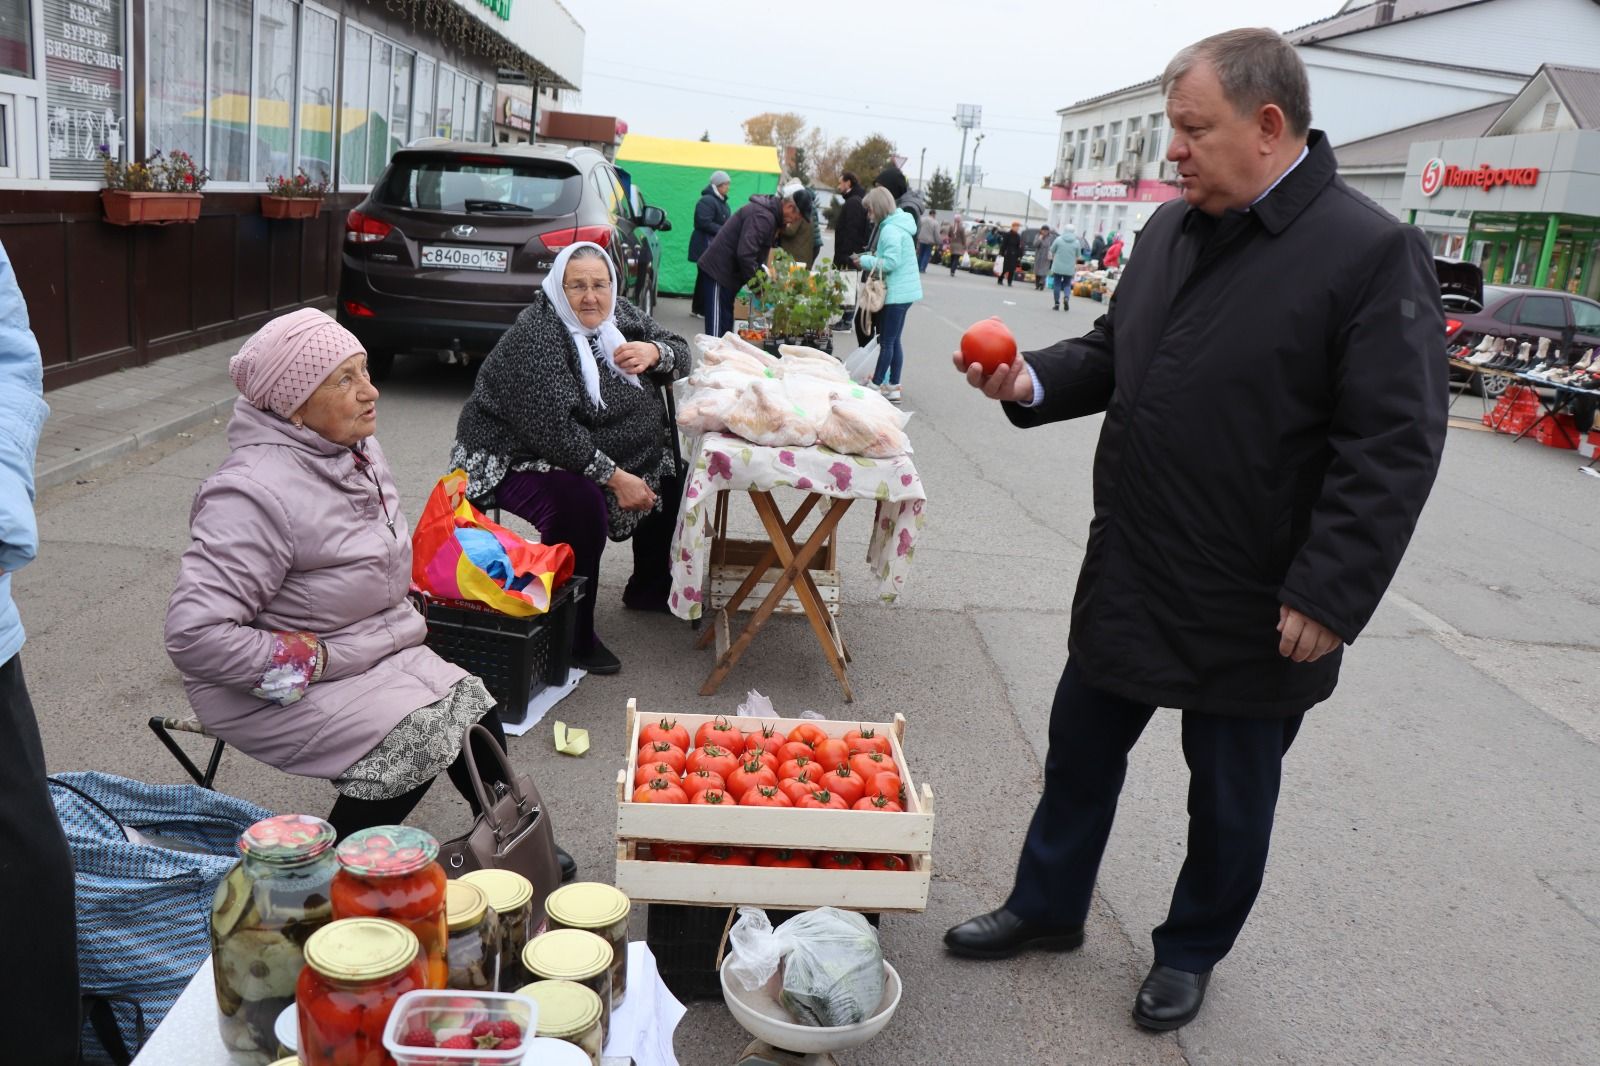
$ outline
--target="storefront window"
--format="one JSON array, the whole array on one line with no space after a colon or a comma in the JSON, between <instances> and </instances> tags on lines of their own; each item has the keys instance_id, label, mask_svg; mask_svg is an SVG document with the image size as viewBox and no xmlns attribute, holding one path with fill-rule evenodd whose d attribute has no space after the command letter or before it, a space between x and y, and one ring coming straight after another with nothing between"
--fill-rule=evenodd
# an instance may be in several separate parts
<instances>
[{"instance_id":1,"label":"storefront window","mask_svg":"<svg viewBox=\"0 0 1600 1066\"><path fill-rule=\"evenodd\" d=\"M48 125L49 175L54 178L99 180L103 173L98 147L103 143L120 158L124 155L125 130L124 89L126 50L123 43L124 11L122 0L97 0L81 3L64 0L46 0L42 9Z\"/></svg>"},{"instance_id":2,"label":"storefront window","mask_svg":"<svg viewBox=\"0 0 1600 1066\"><path fill-rule=\"evenodd\" d=\"M440 66L437 87L437 100L433 125L433 135L440 137L449 138L453 136L452 119L452 111L456 98L456 73L449 68Z\"/></svg>"},{"instance_id":3,"label":"storefront window","mask_svg":"<svg viewBox=\"0 0 1600 1066\"><path fill-rule=\"evenodd\" d=\"M363 185L368 182L367 165L368 103L372 40L371 34L347 24L343 76L344 94L340 109L341 185Z\"/></svg>"},{"instance_id":4,"label":"storefront window","mask_svg":"<svg viewBox=\"0 0 1600 1066\"><path fill-rule=\"evenodd\" d=\"M1149 128L1145 148L1145 161L1150 162L1156 162L1164 157L1164 115L1160 113L1151 113L1149 117Z\"/></svg>"},{"instance_id":5,"label":"storefront window","mask_svg":"<svg viewBox=\"0 0 1600 1066\"><path fill-rule=\"evenodd\" d=\"M368 182L376 182L387 161L390 123L389 100L392 84L393 46L386 41L374 39L372 57L368 106Z\"/></svg>"},{"instance_id":6,"label":"storefront window","mask_svg":"<svg viewBox=\"0 0 1600 1066\"><path fill-rule=\"evenodd\" d=\"M411 111L410 106L414 61L413 53L396 47L393 68L393 91L391 107L389 156L404 145L408 136Z\"/></svg>"},{"instance_id":7,"label":"storefront window","mask_svg":"<svg viewBox=\"0 0 1600 1066\"><path fill-rule=\"evenodd\" d=\"M337 21L332 17L307 7L303 12L300 93L300 145L297 163L315 181L328 179L332 173L332 123L336 57Z\"/></svg>"},{"instance_id":8,"label":"storefront window","mask_svg":"<svg viewBox=\"0 0 1600 1066\"><path fill-rule=\"evenodd\" d=\"M261 182L272 176L292 172L294 103L297 83L295 68L295 25L299 9L291 0L257 0L256 81L256 146L255 179Z\"/></svg>"},{"instance_id":9,"label":"storefront window","mask_svg":"<svg viewBox=\"0 0 1600 1066\"><path fill-rule=\"evenodd\" d=\"M415 94L412 103L411 132L409 139L413 141L430 134L432 125L436 67L434 61L428 57L419 55L416 60Z\"/></svg>"},{"instance_id":10,"label":"storefront window","mask_svg":"<svg viewBox=\"0 0 1600 1066\"><path fill-rule=\"evenodd\" d=\"M204 159L205 105L204 73L205 69L205 0L150 0L146 10L149 51L149 90L147 96L148 127L147 138L149 151L180 149L199 159Z\"/></svg>"},{"instance_id":11,"label":"storefront window","mask_svg":"<svg viewBox=\"0 0 1600 1066\"><path fill-rule=\"evenodd\" d=\"M494 139L493 132L493 113L495 90L491 84L486 82L481 85L479 104L479 127L478 140L488 143L492 143Z\"/></svg>"},{"instance_id":12,"label":"storefront window","mask_svg":"<svg viewBox=\"0 0 1600 1066\"><path fill-rule=\"evenodd\" d=\"M250 0L213 0L211 11L209 78L207 90L207 130L208 152L205 161L213 179L221 181L245 181L248 177L251 141L251 101L250 82L253 20ZM204 33L204 26L197 19L193 28L196 33Z\"/></svg>"},{"instance_id":13,"label":"storefront window","mask_svg":"<svg viewBox=\"0 0 1600 1066\"><path fill-rule=\"evenodd\" d=\"M33 78L33 46L31 16L31 0L0 0L0 73L10 74L25 78Z\"/></svg>"}]
</instances>

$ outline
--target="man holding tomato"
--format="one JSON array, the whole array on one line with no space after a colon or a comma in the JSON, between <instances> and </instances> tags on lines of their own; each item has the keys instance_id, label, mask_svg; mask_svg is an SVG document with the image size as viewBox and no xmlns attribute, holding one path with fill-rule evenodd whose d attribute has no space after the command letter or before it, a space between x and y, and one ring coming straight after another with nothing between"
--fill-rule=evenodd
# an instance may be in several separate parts
<instances>
[{"instance_id":1,"label":"man holding tomato","mask_svg":"<svg viewBox=\"0 0 1600 1066\"><path fill-rule=\"evenodd\" d=\"M1133 1019L1146 1029L1175 1030L1199 1013L1213 966L1231 950L1261 886L1283 764L1306 710L1333 694L1343 650L1369 621L1400 562L1433 481L1443 446L1447 387L1438 349L1443 320L1431 256L1424 240L1343 183L1323 132L1310 129L1309 91L1301 59L1271 30L1236 30L1206 39L1178 53L1162 78L1183 197L1156 210L1106 312L1089 333L988 370L958 355L955 364L1021 428L1104 412L1094 468L1094 517L1074 603L1067 663L1053 702L1044 790L1024 845L1013 890L1003 907L950 929L945 942L953 953L982 958L1078 947L1131 749L1157 706L1182 709L1182 746L1190 770L1188 847L1166 921L1153 931L1155 963L1135 998Z\"/></svg>"}]
</instances>

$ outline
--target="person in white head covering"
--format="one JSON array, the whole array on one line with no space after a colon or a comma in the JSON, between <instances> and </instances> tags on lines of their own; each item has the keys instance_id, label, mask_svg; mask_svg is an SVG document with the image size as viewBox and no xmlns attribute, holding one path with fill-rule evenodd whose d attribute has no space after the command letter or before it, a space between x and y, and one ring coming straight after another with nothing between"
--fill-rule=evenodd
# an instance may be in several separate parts
<instances>
[{"instance_id":1,"label":"person in white head covering","mask_svg":"<svg viewBox=\"0 0 1600 1066\"><path fill-rule=\"evenodd\" d=\"M600 560L607 541L633 540L634 572L623 594L624 607L666 611L670 585L668 555L681 487L675 438L668 423L660 386L689 373L688 342L658 324L619 293L615 267L608 253L596 244L578 241L560 252L538 293L486 359L459 419L450 465L468 472L468 496L480 504L489 500L536 526L544 543L568 543L574 550L575 573L588 579L588 595L580 602L573 648L576 663L592 673L617 673L622 663L596 636L594 618Z\"/></svg>"}]
</instances>

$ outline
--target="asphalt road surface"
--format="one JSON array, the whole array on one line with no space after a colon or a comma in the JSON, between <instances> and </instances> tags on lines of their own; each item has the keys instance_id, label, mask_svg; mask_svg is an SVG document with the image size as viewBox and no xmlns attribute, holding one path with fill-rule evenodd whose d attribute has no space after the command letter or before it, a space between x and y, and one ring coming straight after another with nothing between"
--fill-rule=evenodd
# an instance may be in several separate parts
<instances>
[{"instance_id":1,"label":"asphalt road surface","mask_svg":"<svg viewBox=\"0 0 1600 1066\"><path fill-rule=\"evenodd\" d=\"M635 695L646 712L732 712L748 689L760 689L787 715L809 708L839 719L909 718L907 753L936 794L935 882L926 914L883 919L883 950L906 978L904 1002L889 1028L869 1046L840 1056L843 1064L1044 1063L1594 1063L1600 1055L1600 604L1600 480L1579 475L1576 454L1453 427L1441 476L1402 571L1376 619L1350 653L1335 698L1313 710L1287 759L1274 848L1262 896L1233 954L1218 967L1201 1017L1178 1034L1154 1036L1135 1029L1128 1013L1184 851L1186 778L1174 713L1159 714L1135 750L1082 951L985 964L950 959L939 942L945 927L1002 902L1041 781L1049 701L1065 655L1069 601L1090 518L1090 468L1099 418L1022 433L964 383L947 362L962 327L992 313L1005 317L1027 349L1087 328L1102 306L1082 299L1060 314L1032 287L931 271L908 323L905 396L930 510L906 596L882 608L863 560L869 509L856 507L843 524L841 566L857 703L847 708L802 619L776 618L714 698L695 694L711 663L680 621L621 610L629 552L607 553L600 587L599 631L626 664L618 677L587 679L552 717L591 729L593 749L581 759L554 754L549 721L511 745L514 759L534 772L584 876L607 880L613 871L614 779L623 757L624 700ZM43 553L16 583L30 637L24 655L52 770L94 768L165 783L183 776L143 725L148 715L184 710L182 687L161 646L161 630L195 487L227 451L221 425L140 453L40 499ZM403 359L380 401L380 433L413 520L444 464L469 378L462 369ZM290 777L229 751L218 787L276 809L325 813L334 795L325 783ZM727 1064L748 1039L719 1002L695 1005L677 1033L684 1064ZM443 837L467 826L467 806L441 780L415 818ZM696 332L685 301L664 301L660 318L683 333Z\"/></svg>"}]
</instances>

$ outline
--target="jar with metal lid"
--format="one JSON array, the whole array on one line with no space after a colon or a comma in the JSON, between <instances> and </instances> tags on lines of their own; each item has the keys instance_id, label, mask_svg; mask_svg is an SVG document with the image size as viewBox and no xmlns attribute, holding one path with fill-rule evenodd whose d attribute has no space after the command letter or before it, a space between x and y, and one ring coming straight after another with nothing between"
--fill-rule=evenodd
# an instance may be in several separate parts
<instances>
[{"instance_id":1,"label":"jar with metal lid","mask_svg":"<svg viewBox=\"0 0 1600 1066\"><path fill-rule=\"evenodd\" d=\"M445 989L448 975L447 952L446 875L437 861L438 842L427 832L410 826L378 826L352 833L338 847L339 870L331 886L334 918L369 916L391 918L411 930L419 940L429 989Z\"/></svg>"},{"instance_id":2,"label":"jar with metal lid","mask_svg":"<svg viewBox=\"0 0 1600 1066\"><path fill-rule=\"evenodd\" d=\"M384 1028L398 1000L407 992L426 988L426 969L416 934L398 922L383 918L366 917L337 920L315 932L305 946L306 965L297 983L298 1052L302 1066L345 1066L348 1062L389 1062L383 1043Z\"/></svg>"},{"instance_id":3,"label":"jar with metal lid","mask_svg":"<svg viewBox=\"0 0 1600 1066\"><path fill-rule=\"evenodd\" d=\"M512 871L495 869L483 869L464 874L460 880L471 883L483 891L489 905L498 915L500 927L500 974L498 991L511 991L531 980L522 963L522 952L529 940L543 930L534 926L533 888L528 879Z\"/></svg>"},{"instance_id":4,"label":"jar with metal lid","mask_svg":"<svg viewBox=\"0 0 1600 1066\"><path fill-rule=\"evenodd\" d=\"M293 1005L297 979L304 966L303 947L312 934L333 919L329 887L338 867L334 853L335 831L329 823L313 816L290 814L264 819L249 827L239 839L240 861L219 884L212 902L210 933L219 1023L223 1042L231 1051L254 1054L261 1062L278 1047L274 1026L278 1015Z\"/></svg>"},{"instance_id":5,"label":"jar with metal lid","mask_svg":"<svg viewBox=\"0 0 1600 1066\"><path fill-rule=\"evenodd\" d=\"M497 991L500 968L500 926L497 914L488 906L486 896L476 884L462 880L447 882L448 968L447 988L468 991Z\"/></svg>"},{"instance_id":6,"label":"jar with metal lid","mask_svg":"<svg viewBox=\"0 0 1600 1066\"><path fill-rule=\"evenodd\" d=\"M557 888L546 899L545 910L552 928L575 928L595 933L607 941L613 949L611 1002L613 1008L623 1003L626 990L628 951L628 923L631 903L626 894L607 884L590 882L576 882Z\"/></svg>"},{"instance_id":7,"label":"jar with metal lid","mask_svg":"<svg viewBox=\"0 0 1600 1066\"><path fill-rule=\"evenodd\" d=\"M538 1036L559 1039L576 1046L588 1054L593 1066L600 1066L604 1044L601 1033L601 999L593 990L575 982L560 980L537 981L518 989L516 993L533 999L538 1007Z\"/></svg>"},{"instance_id":8,"label":"jar with metal lid","mask_svg":"<svg viewBox=\"0 0 1600 1066\"><path fill-rule=\"evenodd\" d=\"M614 953L608 942L597 935L584 930L562 929L544 933L529 942L523 952L524 967L534 980L568 980L584 985L600 996L602 1005L602 1042L608 1039L611 1010L611 969Z\"/></svg>"}]
</instances>

